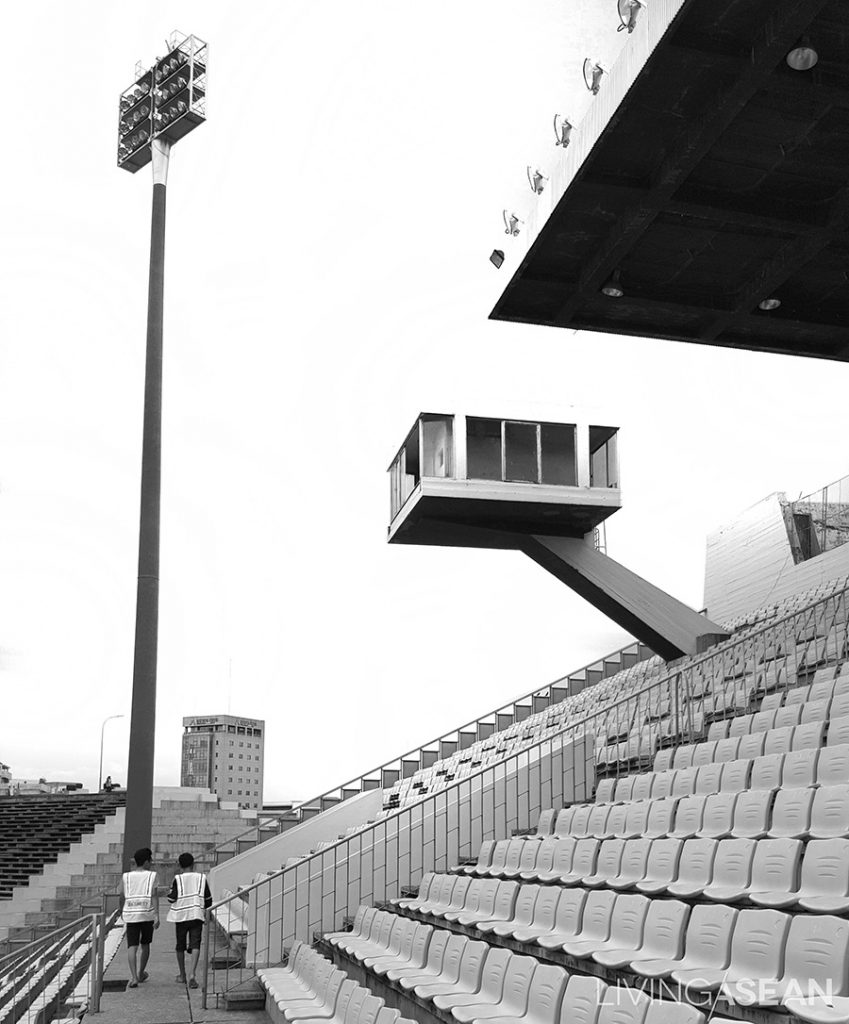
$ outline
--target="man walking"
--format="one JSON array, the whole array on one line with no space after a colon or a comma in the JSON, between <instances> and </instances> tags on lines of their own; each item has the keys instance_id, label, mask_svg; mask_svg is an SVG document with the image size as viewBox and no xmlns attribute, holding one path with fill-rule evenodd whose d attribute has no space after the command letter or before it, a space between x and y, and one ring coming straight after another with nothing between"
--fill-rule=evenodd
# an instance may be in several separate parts
<instances>
[{"instance_id":1,"label":"man walking","mask_svg":"<svg viewBox=\"0 0 849 1024\"><path fill-rule=\"evenodd\" d=\"M191 954L190 971L187 986L192 989L198 988L196 973L200 952L205 911L213 903L206 876L194 870L194 859L191 853L185 852L178 857L179 872L175 877L167 900L171 905L167 919L176 925L176 955L179 971L176 981L185 984L187 980L185 958L186 951Z\"/></svg>"},{"instance_id":2,"label":"man walking","mask_svg":"<svg viewBox=\"0 0 849 1024\"><path fill-rule=\"evenodd\" d=\"M133 989L148 978L146 967L149 959L153 930L159 928L159 906L156 890L156 873L152 869L152 851L148 848L140 848L134 855L135 869L123 874L121 891L122 901L122 916L126 929L128 960L131 977L128 987ZM137 956L140 945L142 954Z\"/></svg>"}]
</instances>

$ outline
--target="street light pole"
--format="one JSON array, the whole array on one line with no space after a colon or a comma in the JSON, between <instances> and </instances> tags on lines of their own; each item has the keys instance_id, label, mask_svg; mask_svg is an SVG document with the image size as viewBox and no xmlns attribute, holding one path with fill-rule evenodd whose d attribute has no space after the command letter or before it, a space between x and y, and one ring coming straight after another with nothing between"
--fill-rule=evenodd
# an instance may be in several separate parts
<instances>
[{"instance_id":1,"label":"street light pole","mask_svg":"<svg viewBox=\"0 0 849 1024\"><path fill-rule=\"evenodd\" d=\"M103 778L102 774L103 764L104 736L105 725L112 719L123 718L124 714L117 714L106 717L103 722L101 728L100 754L98 778L98 792L102 791L102 784Z\"/></svg>"}]
</instances>

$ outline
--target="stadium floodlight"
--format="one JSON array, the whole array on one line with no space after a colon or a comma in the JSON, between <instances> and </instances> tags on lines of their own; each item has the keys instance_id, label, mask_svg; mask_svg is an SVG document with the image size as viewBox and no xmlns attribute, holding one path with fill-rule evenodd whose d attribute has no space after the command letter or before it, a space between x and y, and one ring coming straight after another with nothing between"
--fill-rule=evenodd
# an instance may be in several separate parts
<instances>
[{"instance_id":1,"label":"stadium floodlight","mask_svg":"<svg viewBox=\"0 0 849 1024\"><path fill-rule=\"evenodd\" d=\"M624 291L620 282L620 271L617 269L612 272L610 277L601 288L601 292L608 297L616 298L620 298L624 296Z\"/></svg>"},{"instance_id":2,"label":"stadium floodlight","mask_svg":"<svg viewBox=\"0 0 849 1024\"><path fill-rule=\"evenodd\" d=\"M541 194L544 190L548 177L543 174L539 169L534 169L528 164L527 171L528 180L532 191L536 194Z\"/></svg>"},{"instance_id":3,"label":"stadium floodlight","mask_svg":"<svg viewBox=\"0 0 849 1024\"><path fill-rule=\"evenodd\" d=\"M494 249L489 258L491 263L498 269L503 265L505 258L504 250Z\"/></svg>"},{"instance_id":4,"label":"stadium floodlight","mask_svg":"<svg viewBox=\"0 0 849 1024\"><path fill-rule=\"evenodd\" d=\"M519 235L523 221L513 212L509 212L505 209L503 212L503 218L505 225L505 233L514 237Z\"/></svg>"},{"instance_id":5,"label":"stadium floodlight","mask_svg":"<svg viewBox=\"0 0 849 1024\"><path fill-rule=\"evenodd\" d=\"M786 56L786 62L791 69L799 71L807 71L812 69L818 62L819 56L817 51L810 44L808 37L803 37L797 45Z\"/></svg>"},{"instance_id":6,"label":"stadium floodlight","mask_svg":"<svg viewBox=\"0 0 849 1024\"><path fill-rule=\"evenodd\" d=\"M758 308L764 311L771 311L781 307L781 300L776 297L768 297L759 302Z\"/></svg>"},{"instance_id":7,"label":"stadium floodlight","mask_svg":"<svg viewBox=\"0 0 849 1024\"><path fill-rule=\"evenodd\" d=\"M207 44L196 36L174 32L167 42L168 53L145 69L137 65L134 83L119 96L118 166L132 173L151 162L153 184L144 399L138 573L132 698L123 861L127 871L133 851L151 844L158 631L161 471L162 373L166 184L171 147L206 119Z\"/></svg>"},{"instance_id":8,"label":"stadium floodlight","mask_svg":"<svg viewBox=\"0 0 849 1024\"><path fill-rule=\"evenodd\" d=\"M556 141L556 145L565 148L569 146L571 140L570 138L573 126L568 119L557 114L554 115L554 129Z\"/></svg>"},{"instance_id":9,"label":"stadium floodlight","mask_svg":"<svg viewBox=\"0 0 849 1024\"><path fill-rule=\"evenodd\" d=\"M639 12L644 5L642 0L617 0L618 12L621 24L618 26L617 31L627 30L629 34L634 30Z\"/></svg>"},{"instance_id":10,"label":"stadium floodlight","mask_svg":"<svg viewBox=\"0 0 849 1024\"><path fill-rule=\"evenodd\" d=\"M604 70L599 63L594 61L590 58L586 58L583 64L583 75L585 84L588 90L595 95L599 93L601 79L604 73Z\"/></svg>"}]
</instances>

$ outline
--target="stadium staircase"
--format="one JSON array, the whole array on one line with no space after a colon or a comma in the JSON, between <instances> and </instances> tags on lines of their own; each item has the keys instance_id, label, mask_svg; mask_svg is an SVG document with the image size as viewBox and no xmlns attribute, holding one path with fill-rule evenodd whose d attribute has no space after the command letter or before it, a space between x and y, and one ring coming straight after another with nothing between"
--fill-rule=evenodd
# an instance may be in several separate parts
<instances>
[{"instance_id":1,"label":"stadium staircase","mask_svg":"<svg viewBox=\"0 0 849 1024\"><path fill-rule=\"evenodd\" d=\"M213 909L219 922L238 903L246 939L241 966L213 970L207 986L210 995L252 973L264 987L271 1019L294 1019L308 1003L311 1015L355 1021L396 1020L519 1020L543 1024L577 1019L591 1024L701 1024L715 1004L728 1018L761 1023L789 1016L812 1022L849 1021L849 681L846 579L736 621L732 637L703 655L668 665L642 662L513 725L515 746L488 765L477 748L469 775L461 777L454 753L388 786L381 820L249 887ZM580 739L593 743L597 773L592 797L567 804L552 798L565 754ZM485 780L495 772L497 779L489 805Z\"/></svg>"}]
</instances>

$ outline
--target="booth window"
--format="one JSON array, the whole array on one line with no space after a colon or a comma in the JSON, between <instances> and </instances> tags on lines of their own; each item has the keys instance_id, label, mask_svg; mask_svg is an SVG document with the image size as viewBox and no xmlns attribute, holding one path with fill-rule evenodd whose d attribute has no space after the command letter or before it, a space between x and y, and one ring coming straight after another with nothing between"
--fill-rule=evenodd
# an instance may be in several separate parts
<instances>
[{"instance_id":1,"label":"booth window","mask_svg":"<svg viewBox=\"0 0 849 1024\"><path fill-rule=\"evenodd\" d=\"M497 419L473 418L467 417L467 475L470 479L493 480L502 481L502 421Z\"/></svg>"},{"instance_id":2,"label":"booth window","mask_svg":"<svg viewBox=\"0 0 849 1024\"><path fill-rule=\"evenodd\" d=\"M590 486L614 488L619 487L617 439L618 428L590 426Z\"/></svg>"}]
</instances>

